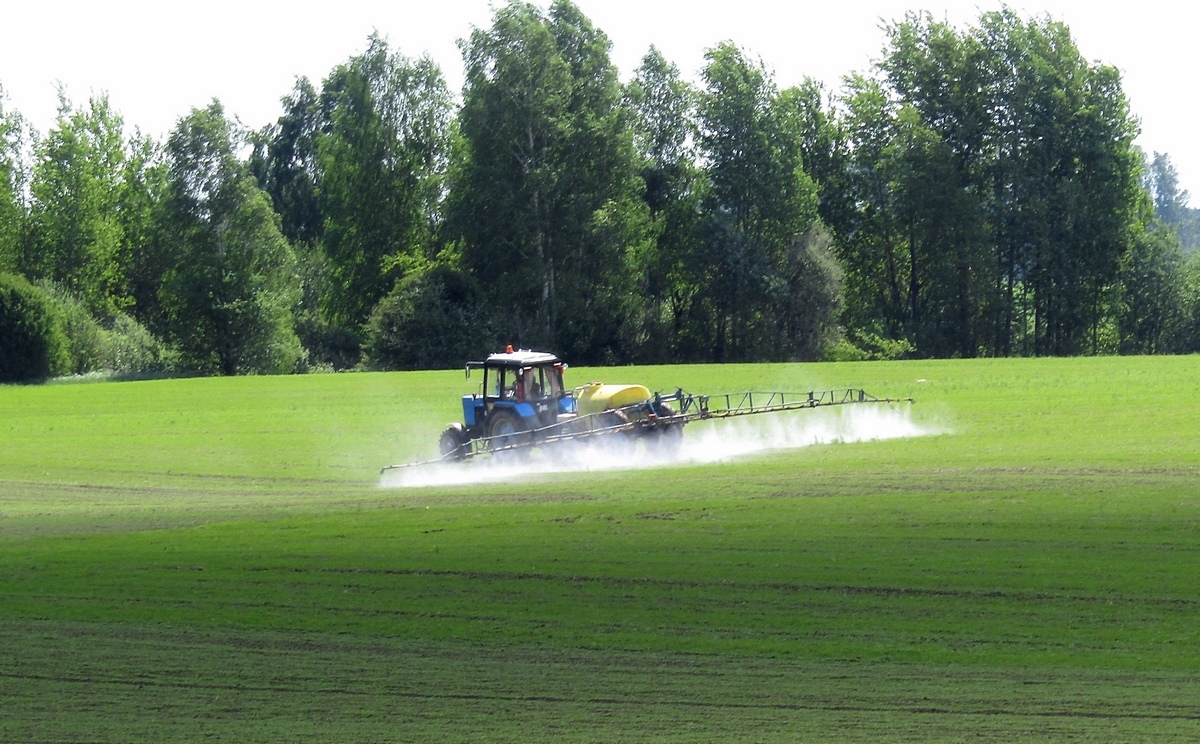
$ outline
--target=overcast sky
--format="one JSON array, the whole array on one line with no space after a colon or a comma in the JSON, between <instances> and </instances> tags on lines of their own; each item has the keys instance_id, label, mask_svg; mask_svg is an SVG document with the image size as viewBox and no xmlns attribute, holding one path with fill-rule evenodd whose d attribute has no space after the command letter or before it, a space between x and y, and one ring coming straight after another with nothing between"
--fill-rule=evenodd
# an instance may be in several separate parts
<instances>
[{"instance_id":1,"label":"overcast sky","mask_svg":"<svg viewBox=\"0 0 1200 744\"><path fill-rule=\"evenodd\" d=\"M0 85L7 95L6 109L18 111L43 133L53 125L59 81L76 104L103 90L129 126L160 138L194 107L203 107L215 96L248 127L260 128L280 115L279 99L290 91L297 76L306 76L318 84L334 66L364 49L367 36L376 29L407 57L427 53L438 62L453 90L461 88L462 68L457 42L475 26L488 27L496 4L487 0L342 0L330 3L213 0L185 3L103 0L49 3L30 0L0 12ZM677 0L576 0L577 5L613 42L612 58L626 80L652 43L691 77L702 67L704 49L729 39L766 61L782 87L812 76L836 90L845 74L866 69L883 47L882 20L900 19L907 10L927 10L961 28L1002 3L986 1L886 2L875 0L821 3L737 0L718 3ZM1024 16L1047 14L1068 24L1083 55L1121 69L1126 93L1144 131L1138 143L1147 151L1168 152L1195 204L1200 205L1200 146L1195 137L1195 49L1200 31L1200 10L1190 4L1159 0L1114 4L1067 0L1015 1L1008 5Z\"/></svg>"}]
</instances>

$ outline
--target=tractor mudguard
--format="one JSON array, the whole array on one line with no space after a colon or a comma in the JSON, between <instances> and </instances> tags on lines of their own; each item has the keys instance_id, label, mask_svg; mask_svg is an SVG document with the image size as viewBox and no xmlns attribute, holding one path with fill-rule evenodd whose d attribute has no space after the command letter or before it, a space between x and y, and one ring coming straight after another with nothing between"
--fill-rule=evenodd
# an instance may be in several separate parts
<instances>
[{"instance_id":1,"label":"tractor mudguard","mask_svg":"<svg viewBox=\"0 0 1200 744\"><path fill-rule=\"evenodd\" d=\"M510 410L523 421L532 422L531 428L537 428L536 424L537 420L537 411L531 404L523 402L516 402L507 400L495 401L492 411L505 410Z\"/></svg>"},{"instance_id":2,"label":"tractor mudguard","mask_svg":"<svg viewBox=\"0 0 1200 744\"><path fill-rule=\"evenodd\" d=\"M537 411L530 403L520 402L513 407L516 413L524 420L530 420L534 421L534 428L536 428L537 415Z\"/></svg>"}]
</instances>

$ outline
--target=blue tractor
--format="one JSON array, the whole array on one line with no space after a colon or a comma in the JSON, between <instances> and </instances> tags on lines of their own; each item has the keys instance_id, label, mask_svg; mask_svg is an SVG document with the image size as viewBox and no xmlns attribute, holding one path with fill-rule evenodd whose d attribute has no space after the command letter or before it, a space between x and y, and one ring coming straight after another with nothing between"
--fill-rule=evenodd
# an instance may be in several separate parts
<instances>
[{"instance_id":1,"label":"blue tractor","mask_svg":"<svg viewBox=\"0 0 1200 744\"><path fill-rule=\"evenodd\" d=\"M500 455L519 460L529 448L568 447L572 441L606 438L619 447L641 440L651 447L650 456L669 454L679 446L684 425L695 421L865 403L912 403L912 399L877 398L860 389L801 392L745 392L715 396L686 394L681 388L670 394L653 393L641 384L607 384L593 381L572 389L564 388L563 375L567 365L552 353L509 348L503 352L489 355L485 361L465 364L468 379L473 370L483 370L480 392L462 397L463 423L450 423L440 434L438 460L387 466L383 471L440 462L465 460L478 455Z\"/></svg>"},{"instance_id":2,"label":"blue tractor","mask_svg":"<svg viewBox=\"0 0 1200 744\"><path fill-rule=\"evenodd\" d=\"M563 387L563 373L567 365L552 353L524 350L514 351L510 345L505 352L490 354L484 362L467 362L466 375L470 377L472 370L483 369L483 379L480 393L462 396L463 423L452 423L445 428L439 440L439 450L443 459L460 460L472 454L472 442L484 439L492 449L530 444L536 431L575 417L576 403L571 391Z\"/></svg>"}]
</instances>

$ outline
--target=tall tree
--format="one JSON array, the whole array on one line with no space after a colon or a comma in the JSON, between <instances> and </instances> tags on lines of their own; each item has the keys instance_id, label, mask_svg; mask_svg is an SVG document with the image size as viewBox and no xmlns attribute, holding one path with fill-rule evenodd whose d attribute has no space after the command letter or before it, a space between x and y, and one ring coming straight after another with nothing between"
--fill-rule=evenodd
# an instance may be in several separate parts
<instances>
[{"instance_id":1,"label":"tall tree","mask_svg":"<svg viewBox=\"0 0 1200 744\"><path fill-rule=\"evenodd\" d=\"M1200 249L1200 209L1190 208L1190 193L1180 188L1177 172L1168 154L1155 152L1145 165L1145 185L1152 198L1155 216L1166 226L1177 233L1182 250L1186 253L1193 253Z\"/></svg>"},{"instance_id":2,"label":"tall tree","mask_svg":"<svg viewBox=\"0 0 1200 744\"><path fill-rule=\"evenodd\" d=\"M1008 9L983 15L975 35L985 52L993 93L989 99L995 156L992 169L997 186L993 189L998 256L1001 260L1008 321L998 328L997 344L1004 352L1013 349L1013 333L1025 342L1023 350L1034 354L1067 354L1094 349L1104 295L1117 276L1118 262L1128 246L1137 217L1139 159L1132 143L1137 132L1115 68L1088 64L1079 53L1066 25L1046 19L1023 21Z\"/></svg>"},{"instance_id":3,"label":"tall tree","mask_svg":"<svg viewBox=\"0 0 1200 744\"><path fill-rule=\"evenodd\" d=\"M359 328L378 301L393 287L405 264L429 259L433 251L449 145L450 99L443 77L430 57L412 60L391 51L383 38L372 34L366 51L335 69L324 83L322 94L327 129L316 138L319 168L318 203L324 219L321 240L328 263L329 285L322 303L327 319L348 328Z\"/></svg>"},{"instance_id":4,"label":"tall tree","mask_svg":"<svg viewBox=\"0 0 1200 744\"><path fill-rule=\"evenodd\" d=\"M476 29L463 45L466 77L460 123L463 144L455 178L452 208L454 234L461 239L465 266L474 271L506 318L517 342L551 345L580 360L601 360L619 353L620 301L631 290L624 252L652 238L639 182L616 72L609 58L610 41L570 1L556 0L545 15L530 3L515 1L497 10L491 29Z\"/></svg>"},{"instance_id":5,"label":"tall tree","mask_svg":"<svg viewBox=\"0 0 1200 744\"><path fill-rule=\"evenodd\" d=\"M706 331L718 360L786 356L788 339L777 336L770 321L796 290L784 277L790 274L783 269L791 255L788 248L811 227L817 216L818 188L802 167L802 133L795 125L789 98L781 98L764 64L749 61L741 50L728 42L708 50L698 111L699 129L698 144L708 183L703 203L708 223L706 242L711 276L696 276L703 288Z\"/></svg>"},{"instance_id":6,"label":"tall tree","mask_svg":"<svg viewBox=\"0 0 1200 744\"><path fill-rule=\"evenodd\" d=\"M28 276L54 280L83 300L91 313L108 317L129 307L132 301L125 279L129 256L120 218L123 168L127 157L122 118L110 106L106 95L91 98L87 110L75 110L61 90L57 124L35 148L36 156L32 181L31 229L33 237L22 267Z\"/></svg>"},{"instance_id":7,"label":"tall tree","mask_svg":"<svg viewBox=\"0 0 1200 744\"><path fill-rule=\"evenodd\" d=\"M271 196L275 211L281 216L281 232L294 245L315 245L322 233L324 220L318 199L320 176L318 156L318 141L321 134L328 126L320 95L307 78L301 77L297 81L291 93L282 99L283 113L276 122L253 136L253 150L248 164L261 189Z\"/></svg>"},{"instance_id":8,"label":"tall tree","mask_svg":"<svg viewBox=\"0 0 1200 744\"><path fill-rule=\"evenodd\" d=\"M166 152L170 183L160 235L169 236L170 268L159 291L171 338L179 348L186 366L204 373L234 374L291 372L301 359L301 348L292 327L292 309L298 299L299 289L289 245L282 235L268 197L260 190L235 152L242 141L215 99L206 109L197 109L180 121L167 139Z\"/></svg>"},{"instance_id":9,"label":"tall tree","mask_svg":"<svg viewBox=\"0 0 1200 744\"><path fill-rule=\"evenodd\" d=\"M1120 298L1117 317L1121 352L1144 354L1168 353L1187 350L1184 337L1187 320L1186 276L1184 270L1184 260L1176 234L1158 223L1155 228L1140 232L1121 261Z\"/></svg>"},{"instance_id":10,"label":"tall tree","mask_svg":"<svg viewBox=\"0 0 1200 744\"><path fill-rule=\"evenodd\" d=\"M159 234L167 226L161 215L169 197L169 173L160 145L148 137L136 134L131 140L121 176L122 187L119 193L117 207L125 248L122 256L127 257L125 282L132 304L131 315L160 338L167 333L166 319L161 306L159 292L164 278L170 268L170 248L174 237L169 233Z\"/></svg>"},{"instance_id":11,"label":"tall tree","mask_svg":"<svg viewBox=\"0 0 1200 744\"><path fill-rule=\"evenodd\" d=\"M846 190L855 209L834 225L839 240L836 248L846 272L846 320L852 336L870 335L896 339L905 338L906 280L902 273L905 264L887 160L895 133L895 109L881 81L856 74L846 80L844 127L851 146L846 179Z\"/></svg>"},{"instance_id":12,"label":"tall tree","mask_svg":"<svg viewBox=\"0 0 1200 744\"><path fill-rule=\"evenodd\" d=\"M979 270L990 262L985 206L980 196L989 121L981 90L985 78L980 43L925 15L910 14L905 22L889 26L890 53L881 60L880 68L889 87L887 145L880 151L882 174L890 193L894 224L893 243L897 258L895 298L904 300L893 305L895 327L903 328L903 336L925 356L975 356L985 330L978 318L989 305L987 276Z\"/></svg>"},{"instance_id":13,"label":"tall tree","mask_svg":"<svg viewBox=\"0 0 1200 744\"><path fill-rule=\"evenodd\" d=\"M839 116L833 96L818 81L807 77L801 84L781 91L776 106L787 130L795 137L804 171L816 184L820 198L818 212L823 222L835 232L850 221L854 203L848 181L850 166L850 151L848 135Z\"/></svg>"},{"instance_id":14,"label":"tall tree","mask_svg":"<svg viewBox=\"0 0 1200 744\"><path fill-rule=\"evenodd\" d=\"M839 236L850 284L848 318L857 329L915 342L919 354L1066 354L1099 350L1119 263L1138 227L1138 164L1132 142L1136 130L1115 69L1083 61L1065 25L1045 19L1022 20L1007 9L982 15L978 27L960 32L926 14L913 14L887 27L888 44L874 79L852 78L845 103L852 144L851 190L857 214L839 224Z\"/></svg>"},{"instance_id":15,"label":"tall tree","mask_svg":"<svg viewBox=\"0 0 1200 744\"><path fill-rule=\"evenodd\" d=\"M690 253L697 244L699 207L703 185L694 154L696 92L682 77L677 66L667 61L656 47L650 48L626 89L626 104L630 110L634 144L644 186L643 197L652 221L655 240L644 244L645 250L630 255L644 291L631 296L641 302L629 314L639 318L641 327L630 327L628 331L637 338L636 357L643 361L667 362L679 357L685 319L696 296L696 286L687 274Z\"/></svg>"},{"instance_id":16,"label":"tall tree","mask_svg":"<svg viewBox=\"0 0 1200 744\"><path fill-rule=\"evenodd\" d=\"M903 108L897 119L896 138L885 154L889 183L892 188L907 281L904 319L908 340L926 355L975 357L981 332L978 317L989 287L985 278L971 268L988 264L988 255L983 210L947 141L924 123L912 108Z\"/></svg>"},{"instance_id":17,"label":"tall tree","mask_svg":"<svg viewBox=\"0 0 1200 744\"><path fill-rule=\"evenodd\" d=\"M0 86L0 273L13 271L17 269L21 248L26 208L24 193L27 179L24 155L26 139L26 126L19 114L5 109L6 95Z\"/></svg>"},{"instance_id":18,"label":"tall tree","mask_svg":"<svg viewBox=\"0 0 1200 744\"><path fill-rule=\"evenodd\" d=\"M1146 166L1146 186L1152 198L1155 215L1165 224L1176 227L1181 225L1186 221L1190 196L1187 191L1180 188L1177 171L1168 154L1155 152Z\"/></svg>"}]
</instances>

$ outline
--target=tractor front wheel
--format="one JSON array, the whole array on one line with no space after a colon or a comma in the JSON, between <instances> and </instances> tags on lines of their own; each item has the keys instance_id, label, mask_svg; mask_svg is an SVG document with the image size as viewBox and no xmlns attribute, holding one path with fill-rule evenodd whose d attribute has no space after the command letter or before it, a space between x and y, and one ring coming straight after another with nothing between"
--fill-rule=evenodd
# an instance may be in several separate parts
<instances>
[{"instance_id":1,"label":"tractor front wheel","mask_svg":"<svg viewBox=\"0 0 1200 744\"><path fill-rule=\"evenodd\" d=\"M460 461L466 458L468 439L463 425L456 422L448 425L443 431L439 439L439 451L442 459L456 461Z\"/></svg>"}]
</instances>

